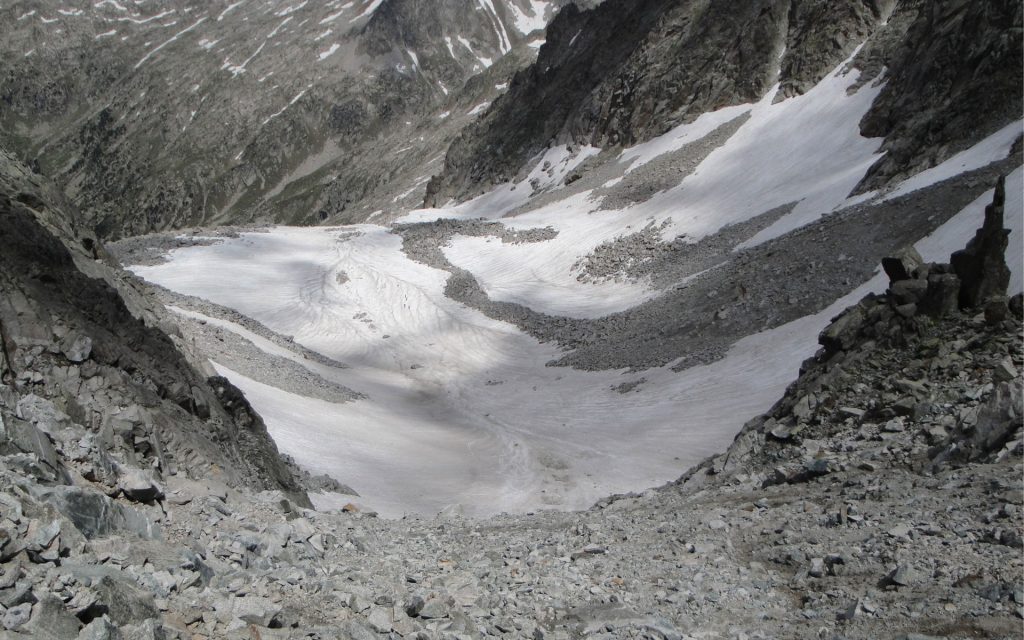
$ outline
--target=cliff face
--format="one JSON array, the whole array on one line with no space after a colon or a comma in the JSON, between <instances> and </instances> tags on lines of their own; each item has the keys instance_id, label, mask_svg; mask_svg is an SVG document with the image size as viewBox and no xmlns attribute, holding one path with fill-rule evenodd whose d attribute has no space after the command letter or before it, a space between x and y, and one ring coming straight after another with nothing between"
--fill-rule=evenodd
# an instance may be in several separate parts
<instances>
[{"instance_id":1,"label":"cliff face","mask_svg":"<svg viewBox=\"0 0 1024 640\"><path fill-rule=\"evenodd\" d=\"M572 142L603 147L645 141L706 111L757 100L778 82L778 100L806 91L863 45L853 64L864 72L863 82L872 81L884 72L885 91L863 124L865 136L886 136L888 156L873 170L866 184L873 187L932 165L1019 116L1022 102L1015 85L1021 74L1021 18L1019 6L1011 2L975 3L953 0L935 3L887 0L846 0L839 2L763 0L741 4L692 1L679 3L656 0L633 2L611 0L588 12L568 6L549 27L547 41L534 65L516 75L509 90L480 121L465 129L449 150L443 171L430 182L427 205L470 196L514 176L527 161L552 143Z\"/></svg>"},{"instance_id":2,"label":"cliff face","mask_svg":"<svg viewBox=\"0 0 1024 640\"><path fill-rule=\"evenodd\" d=\"M100 446L126 465L152 469L157 477L180 474L191 477L218 477L231 484L287 491L303 502L305 498L258 417L244 419L221 402L224 384L211 385L167 335L177 330L160 306L151 302L141 283L107 261L102 246L88 234L78 233L64 221L71 219L52 190L6 153L0 156L0 325L3 346L0 370L6 391L3 404L11 410L25 402L44 405L64 416L67 426L93 434Z\"/></svg>"},{"instance_id":3,"label":"cliff face","mask_svg":"<svg viewBox=\"0 0 1024 640\"><path fill-rule=\"evenodd\" d=\"M903 179L922 169L931 167L1008 123L1022 116L1021 78L1024 68L1022 64L1022 8L1019 2L1000 0L979 3L962 0L946 0L942 2L907 3L900 21L894 21L894 29L904 34L901 43L887 58L886 86L861 124L864 136L887 138L882 149L887 153L869 172L860 186L861 190L875 189L893 179Z\"/></svg>"}]
</instances>

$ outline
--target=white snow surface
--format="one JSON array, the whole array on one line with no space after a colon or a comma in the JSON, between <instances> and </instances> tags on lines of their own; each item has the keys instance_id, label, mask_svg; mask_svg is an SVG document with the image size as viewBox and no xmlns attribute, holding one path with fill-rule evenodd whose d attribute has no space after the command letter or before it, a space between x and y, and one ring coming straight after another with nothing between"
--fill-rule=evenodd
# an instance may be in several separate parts
<instances>
[{"instance_id":1,"label":"white snow surface","mask_svg":"<svg viewBox=\"0 0 1024 640\"><path fill-rule=\"evenodd\" d=\"M373 224L347 228L277 228L268 233L250 233L215 245L184 248L173 252L167 264L133 268L141 276L180 292L205 297L250 316L308 347L350 365L343 370L314 363L231 322L203 318L239 334L266 352L291 359L315 373L366 395L365 399L336 404L284 392L217 365L253 402L280 448L316 473L327 473L356 488L364 503L392 518L407 513L432 514L457 503L472 515L556 508L580 508L609 493L643 489L675 478L687 467L726 446L746 419L768 408L794 376L800 362L816 350L815 336L832 316L867 293L885 288L881 274L822 312L738 341L722 361L676 373L664 368L631 374L621 371L593 373L545 366L557 350L443 296L446 273L409 261L400 250L400 238ZM917 246L928 259L944 260L970 237L991 194L987 193ZM1021 290L1022 170L1016 170L1008 180L1007 225L1012 228L1013 290ZM619 394L610 387L644 377L638 392ZM350 278L338 284L341 270Z\"/></svg>"},{"instance_id":2,"label":"white snow surface","mask_svg":"<svg viewBox=\"0 0 1024 640\"><path fill-rule=\"evenodd\" d=\"M401 253L399 237L378 226L362 225L358 237L343 240L338 229L277 228L268 233L252 233L215 245L177 250L166 264L133 269L148 280L237 309L308 347L350 365L348 369L334 369L306 361L230 323L216 322L245 336L266 351L289 357L319 374L367 395L367 399L338 404L299 396L253 381L218 364L218 369L240 387L261 414L279 447L315 472L328 473L358 490L366 503L387 516L435 512L454 503L475 515L546 508L582 508L603 495L653 486L677 477L686 467L725 447L745 420L767 407L781 392L803 358L814 350L814 331L826 313L738 342L723 361L677 374L666 368L646 371L641 391L622 395L610 387L642 376L623 372L592 373L544 366L557 352L514 329L443 297L446 273L410 261ZM351 278L342 286L335 277L341 269ZM352 319L363 312L370 323Z\"/></svg>"},{"instance_id":3,"label":"white snow surface","mask_svg":"<svg viewBox=\"0 0 1024 640\"><path fill-rule=\"evenodd\" d=\"M702 139L719 127L752 110L754 105L737 105L700 115L694 122L680 125L668 132L647 142L636 145L623 151L620 156L621 161L632 161L627 171L632 171L666 153L677 150L687 144Z\"/></svg>"},{"instance_id":4,"label":"white snow surface","mask_svg":"<svg viewBox=\"0 0 1024 640\"><path fill-rule=\"evenodd\" d=\"M367 4L362 12L357 16L349 22L356 22L360 20L373 14L379 7L383 2L383 0L373 0Z\"/></svg>"},{"instance_id":5,"label":"white snow surface","mask_svg":"<svg viewBox=\"0 0 1024 640\"><path fill-rule=\"evenodd\" d=\"M523 10L513 2L508 5L513 15L514 24L516 28L521 34L526 35L538 30L543 30L547 25L547 14L549 10L550 3L544 0L529 0L529 10Z\"/></svg>"},{"instance_id":6,"label":"white snow surface","mask_svg":"<svg viewBox=\"0 0 1024 640\"><path fill-rule=\"evenodd\" d=\"M726 447L745 420L769 408L795 376L800 362L816 350L815 336L835 314L867 293L886 287L881 273L822 312L738 341L722 361L676 373L666 367L641 372L587 372L544 366L560 355L556 348L443 296L447 273L409 260L402 252L400 237L377 225L337 228L278 228L172 252L165 264L133 268L147 280L236 309L309 348L349 365L342 370L313 363L230 322L207 319L252 341L261 350L290 359L325 378L363 394L366 398L338 404L296 395L252 380L216 362L216 367L242 389L265 420L278 446L312 471L329 474L359 491L365 504L392 518L407 513L432 514L457 503L471 516L552 508L581 508L610 493L640 490L674 479L689 466ZM794 210L748 242L752 245L776 237L849 203L848 194L878 156L879 141L861 138L858 123L881 88L868 87L846 94L856 75L833 74L805 95L773 104L774 89L760 103L722 109L622 153L619 159L629 171L707 135L718 126L748 111L751 117L728 142L710 154L680 185L624 210L602 210L593 191L584 191L513 217L503 217L527 203L536 191L558 189L570 173L600 149L556 147L537 158L528 176L463 204L410 212L401 222L486 218L516 229L551 227L559 232L555 239L531 244L505 244L496 239L457 236L443 252L454 265L470 270L490 296L561 316L595 317L628 308L660 293L644 282L579 283L577 262L600 244L668 220L665 240L681 235L694 240L784 204L797 203ZM907 192L1006 155L1019 123L938 167L908 180L893 193ZM992 194L986 193L917 245L927 259L944 261L971 237ZM1022 169L1008 177L1007 224L1010 234L1011 292L1022 290L1024 214ZM611 387L642 379L639 389L622 395Z\"/></svg>"},{"instance_id":7,"label":"white snow surface","mask_svg":"<svg viewBox=\"0 0 1024 640\"><path fill-rule=\"evenodd\" d=\"M501 222L512 228L552 227L560 233L554 240L533 244L507 244L485 238L456 237L444 253L453 264L472 272L491 299L518 303L544 313L589 319L625 310L658 294L645 282L579 282L580 260L600 245L638 231L650 223L670 222L662 234L665 241L684 235L693 242L728 225L743 222L782 205L797 203L793 210L747 242L746 247L779 236L811 222L845 203L849 194L877 158L881 140L861 137L858 124L882 87L866 85L851 95L847 91L858 79L858 72L840 73L844 63L806 94L775 103L776 87L757 104L733 107L707 114L660 137L623 152L620 157L630 172L663 154L705 137L719 126L749 111L750 117L728 141L713 152L677 186L657 194L647 201L623 210L599 211L600 204L589 191ZM563 146L548 152L557 173L549 179L538 164L526 180L501 187L460 206L414 211L401 221L420 221L443 217L496 219L529 201L532 179L539 178L544 186L559 185L570 170L600 150L586 147L570 164Z\"/></svg>"}]
</instances>

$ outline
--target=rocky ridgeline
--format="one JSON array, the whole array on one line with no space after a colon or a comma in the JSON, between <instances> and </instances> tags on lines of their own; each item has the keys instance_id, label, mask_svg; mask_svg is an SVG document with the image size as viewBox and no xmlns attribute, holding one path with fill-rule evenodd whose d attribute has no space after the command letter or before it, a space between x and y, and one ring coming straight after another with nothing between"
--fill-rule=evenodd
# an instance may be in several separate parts
<instances>
[{"instance_id":1,"label":"rocky ridgeline","mask_svg":"<svg viewBox=\"0 0 1024 640\"><path fill-rule=\"evenodd\" d=\"M862 191L878 190L934 165L1020 117L1022 102L1019 89L1022 12L1012 0L926 2L919 0L853 0L825 2L814 0L759 0L740 4L649 0L607 0L589 11L566 7L550 25L536 63L515 73L509 88L482 117L465 127L448 149L443 170L430 181L424 203L430 207L453 198L465 199L515 177L532 158L555 144L591 144L605 149L646 141L705 112L758 100L777 82L779 99L804 93L852 55L850 67L860 72L859 85L873 82L885 72L885 86L860 125L864 137L885 137L884 154L862 182Z\"/></svg>"}]
</instances>

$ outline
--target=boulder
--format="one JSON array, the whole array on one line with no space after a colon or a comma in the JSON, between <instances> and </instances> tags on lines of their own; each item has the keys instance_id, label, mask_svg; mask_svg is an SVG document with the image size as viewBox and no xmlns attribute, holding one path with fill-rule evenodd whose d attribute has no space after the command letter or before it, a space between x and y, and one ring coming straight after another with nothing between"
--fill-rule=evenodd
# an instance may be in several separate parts
<instances>
[{"instance_id":1,"label":"boulder","mask_svg":"<svg viewBox=\"0 0 1024 640\"><path fill-rule=\"evenodd\" d=\"M924 259L912 245L901 249L892 255L882 259L882 265L885 272L890 277L890 284L894 284L901 281L913 279L918 268L925 264Z\"/></svg>"},{"instance_id":2,"label":"boulder","mask_svg":"<svg viewBox=\"0 0 1024 640\"><path fill-rule=\"evenodd\" d=\"M953 273L930 273L927 280L928 286L926 294L918 305L919 312L934 318L947 316L958 309L960 286L960 279Z\"/></svg>"},{"instance_id":3,"label":"boulder","mask_svg":"<svg viewBox=\"0 0 1024 640\"><path fill-rule=\"evenodd\" d=\"M47 594L40 599L32 608L32 619L22 628L31 632L33 636L41 638L78 638L81 624L77 618L67 611L62 601L53 595Z\"/></svg>"},{"instance_id":4,"label":"boulder","mask_svg":"<svg viewBox=\"0 0 1024 640\"><path fill-rule=\"evenodd\" d=\"M160 614L154 602L152 595L123 580L115 579L109 576L105 576L92 585L97 595L97 604L115 625L121 626L140 623L149 619L158 618Z\"/></svg>"},{"instance_id":5,"label":"boulder","mask_svg":"<svg viewBox=\"0 0 1024 640\"><path fill-rule=\"evenodd\" d=\"M70 362L79 363L83 362L89 358L92 352L93 343L91 338L78 332L70 332L60 343L61 352Z\"/></svg>"},{"instance_id":6,"label":"boulder","mask_svg":"<svg viewBox=\"0 0 1024 640\"><path fill-rule=\"evenodd\" d=\"M58 408L49 400L33 394L28 394L17 403L16 410L17 417L37 425L43 431L50 435L54 435L59 429L70 424L70 417Z\"/></svg>"},{"instance_id":7,"label":"boulder","mask_svg":"<svg viewBox=\"0 0 1024 640\"><path fill-rule=\"evenodd\" d=\"M888 295L892 296L898 305L915 304L922 300L927 294L929 284L926 280L906 279L891 283Z\"/></svg>"},{"instance_id":8,"label":"boulder","mask_svg":"<svg viewBox=\"0 0 1024 640\"><path fill-rule=\"evenodd\" d=\"M122 640L123 637L119 629L113 624L107 616L94 619L82 629L77 640Z\"/></svg>"},{"instance_id":9,"label":"boulder","mask_svg":"<svg viewBox=\"0 0 1024 640\"><path fill-rule=\"evenodd\" d=\"M128 532L146 539L160 538L161 534L159 526L142 513L130 507L117 503L105 495L79 487L60 486L56 487L34 487L32 492L38 500L51 504L63 515L68 518L87 539L101 538L119 532Z\"/></svg>"},{"instance_id":10,"label":"boulder","mask_svg":"<svg viewBox=\"0 0 1024 640\"><path fill-rule=\"evenodd\" d=\"M124 495L132 501L148 503L164 497L164 491L153 479L149 473L137 468L130 468L120 476L118 484Z\"/></svg>"},{"instance_id":11,"label":"boulder","mask_svg":"<svg viewBox=\"0 0 1024 640\"><path fill-rule=\"evenodd\" d=\"M42 462L53 471L56 477L66 484L70 484L70 478L59 458L53 444L48 436L41 430L31 423L20 420L12 420L6 430L11 443L19 450L25 453L33 454Z\"/></svg>"},{"instance_id":12,"label":"boulder","mask_svg":"<svg viewBox=\"0 0 1024 640\"><path fill-rule=\"evenodd\" d=\"M819 343L830 353L847 350L855 345L865 321L865 316L863 308L859 305L850 308L834 320L819 336Z\"/></svg>"}]
</instances>

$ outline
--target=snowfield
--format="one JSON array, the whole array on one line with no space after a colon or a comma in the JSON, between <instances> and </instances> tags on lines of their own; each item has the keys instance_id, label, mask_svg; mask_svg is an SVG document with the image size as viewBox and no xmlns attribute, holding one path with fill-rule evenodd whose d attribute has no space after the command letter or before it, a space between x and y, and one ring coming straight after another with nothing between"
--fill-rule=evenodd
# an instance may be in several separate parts
<instances>
[{"instance_id":1,"label":"snowfield","mask_svg":"<svg viewBox=\"0 0 1024 640\"><path fill-rule=\"evenodd\" d=\"M546 508L581 508L610 493L642 489L674 479L683 469L729 444L738 426L776 399L802 360L816 348L804 327L796 324L739 342L724 361L678 373L661 369L632 374L613 372L592 373L544 366L558 351L443 296L446 273L409 261L400 250L400 239L383 228L368 225L345 230L278 228L269 233L249 233L217 245L175 250L171 263L134 269L144 278L183 293L204 297L235 309L350 367L338 370L297 360L317 373L366 395L368 399L339 404L306 398L274 389L220 367L249 397L282 450L313 471L331 474L361 492L363 501L387 516L434 512L456 503L472 515ZM271 353L281 349L231 324L221 322ZM645 378L637 392L622 394L611 387ZM349 279L342 285L336 276L342 269Z\"/></svg>"},{"instance_id":2,"label":"snowfield","mask_svg":"<svg viewBox=\"0 0 1024 640\"><path fill-rule=\"evenodd\" d=\"M625 371L592 373L544 366L558 351L442 295L447 273L408 260L401 251L399 237L376 225L344 228L277 228L268 233L248 233L221 244L176 250L167 264L133 269L147 279L180 292L213 300L250 316L303 345L349 365L346 370L313 363L226 321L207 319L244 336L266 352L289 357L322 376L368 396L358 401L331 403L287 393L218 366L245 393L264 418L278 446L314 472L330 474L360 491L364 503L393 518L406 513L432 514L455 504L471 516L554 508L582 508L610 493L640 490L675 479L685 468L726 447L746 420L768 408L794 377L801 361L816 351L815 337L832 316L867 293L885 289L881 274L822 312L738 341L722 361L674 374L668 367L635 373ZM990 191L918 245L927 259L944 259L978 228ZM1008 224L1011 229L1012 291L1020 291L1024 179L1020 168L1008 178ZM644 379L635 391L623 394L611 387Z\"/></svg>"},{"instance_id":3,"label":"snowfield","mask_svg":"<svg viewBox=\"0 0 1024 640\"><path fill-rule=\"evenodd\" d=\"M470 515L586 507L604 495L645 489L677 478L688 467L726 447L746 420L767 409L796 375L800 362L816 351L815 336L839 310L886 285L881 274L819 313L737 341L723 360L677 373L670 370L588 372L546 366L560 351L443 295L448 273L410 260L402 251L400 237L381 226L367 224L340 228L279 228L174 251L165 264L132 268L149 281L234 309L349 367L337 368L311 362L232 323L210 317L205 320L240 334L265 352L292 359L319 376L363 394L363 399L335 403L301 396L255 381L215 362L217 369L242 389L265 420L279 448L315 473L327 473L361 492L361 501L386 516L429 514L454 506ZM501 217L526 203L535 187L554 187L599 149L550 149L522 182L502 186L466 204L410 212L401 222L487 218L517 229L554 227L557 238L529 244L505 244L494 238L456 236L443 252L452 263L471 272L492 299L515 302L554 315L591 319L631 307L659 294L645 282L579 282L574 265L601 243L635 232L650 222L669 221L663 239L681 236L695 240L784 204L797 203L794 209L750 239L748 245L762 243L876 193L850 200L849 193L876 158L880 141L860 138L857 124L881 88L868 86L848 95L856 74L833 74L804 96L774 103L774 90L758 103L710 114L618 156L629 171L703 137L745 112L750 118L678 185L626 210L600 211L590 190L512 217ZM908 192L1004 156L1022 127L1019 122L944 164L907 181L895 193ZM927 259L944 260L978 228L990 191L919 244ZM1007 224L1010 228L1011 293L1022 290L1022 170L1008 178Z\"/></svg>"}]
</instances>

